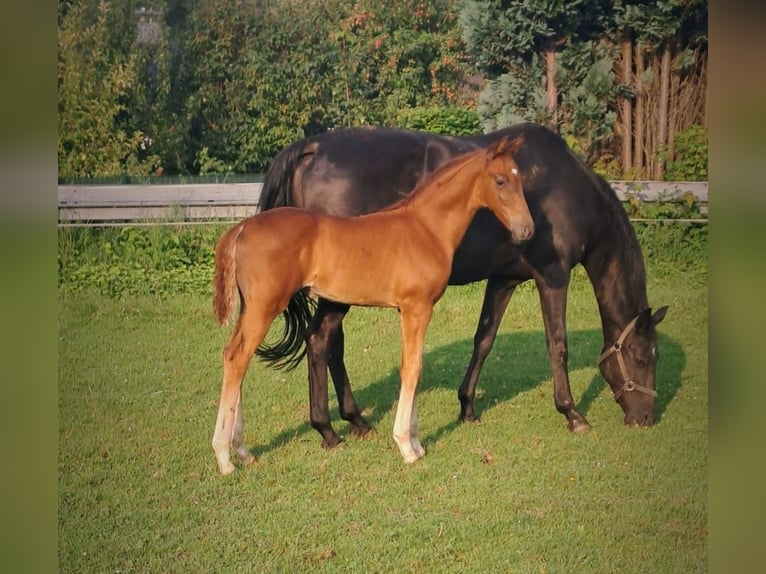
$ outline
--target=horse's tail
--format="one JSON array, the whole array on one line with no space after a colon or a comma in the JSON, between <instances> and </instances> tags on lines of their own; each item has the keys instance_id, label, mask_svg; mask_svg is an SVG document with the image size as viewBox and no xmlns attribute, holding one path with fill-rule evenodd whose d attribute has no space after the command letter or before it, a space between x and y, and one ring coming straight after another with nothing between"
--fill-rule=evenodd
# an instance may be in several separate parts
<instances>
[{"instance_id":1,"label":"horse's tail","mask_svg":"<svg viewBox=\"0 0 766 574\"><path fill-rule=\"evenodd\" d=\"M302 290L295 294L290 300L287 307L283 312L284 328L281 338L273 344L262 343L256 351L256 355L274 368L291 370L298 366L305 355L305 334L315 308L315 302ZM219 324L226 324L231 320L237 307L237 295L241 296L236 276L236 254L238 238L244 228L244 224L240 224L227 231L219 240L215 249L215 268L213 282L214 297L213 302L214 313Z\"/></svg>"},{"instance_id":2,"label":"horse's tail","mask_svg":"<svg viewBox=\"0 0 766 574\"><path fill-rule=\"evenodd\" d=\"M299 365L306 353L305 334L317 304L303 291L299 291L290 300L283 314L284 322L284 330L279 340L271 344L265 342L256 350L256 355L270 366L279 369L292 370ZM259 201L259 211L265 211L280 207L295 206L292 191L295 173L301 162L315 153L317 144L308 139L301 139L282 149L273 160L265 176Z\"/></svg>"},{"instance_id":3,"label":"horse's tail","mask_svg":"<svg viewBox=\"0 0 766 574\"><path fill-rule=\"evenodd\" d=\"M215 249L215 268L213 282L214 297L213 302L214 311L217 321L222 325L228 323L233 316L236 308L237 298L239 291L236 278L236 254L237 240L244 227L242 223L228 230L219 240Z\"/></svg>"},{"instance_id":4,"label":"horse's tail","mask_svg":"<svg viewBox=\"0 0 766 574\"><path fill-rule=\"evenodd\" d=\"M308 325L312 318L316 304L303 289L294 295L290 300L287 307L283 312L284 328L282 335L279 340L272 344L262 343L256 351L256 355L271 367L278 369L292 370L299 365L306 353L305 336Z\"/></svg>"},{"instance_id":5,"label":"horse's tail","mask_svg":"<svg viewBox=\"0 0 766 574\"><path fill-rule=\"evenodd\" d=\"M282 149L273 160L265 176L259 200L260 212L279 207L293 206L294 202L291 194L295 172L299 165L307 156L311 156L316 151L316 144L310 144L308 140L304 139L295 142Z\"/></svg>"}]
</instances>

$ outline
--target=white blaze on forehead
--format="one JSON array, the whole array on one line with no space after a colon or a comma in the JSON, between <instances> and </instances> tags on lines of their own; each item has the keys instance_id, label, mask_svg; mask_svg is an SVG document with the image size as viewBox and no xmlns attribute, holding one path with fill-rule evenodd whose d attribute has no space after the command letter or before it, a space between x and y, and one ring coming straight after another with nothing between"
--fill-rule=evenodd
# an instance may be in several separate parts
<instances>
[{"instance_id":1,"label":"white blaze on forehead","mask_svg":"<svg viewBox=\"0 0 766 574\"><path fill-rule=\"evenodd\" d=\"M518 173L518 169L516 168L512 168L511 172L513 175L517 175Z\"/></svg>"}]
</instances>

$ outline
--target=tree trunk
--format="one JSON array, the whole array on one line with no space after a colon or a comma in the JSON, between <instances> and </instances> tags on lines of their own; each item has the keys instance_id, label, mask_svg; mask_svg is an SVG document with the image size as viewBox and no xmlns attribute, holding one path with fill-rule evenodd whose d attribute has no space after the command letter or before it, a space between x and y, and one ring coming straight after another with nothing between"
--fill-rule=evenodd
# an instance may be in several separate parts
<instances>
[{"instance_id":1,"label":"tree trunk","mask_svg":"<svg viewBox=\"0 0 766 574\"><path fill-rule=\"evenodd\" d=\"M558 133L558 119L557 106L558 94L555 79L556 53L552 41L546 48L544 52L544 56L546 64L546 78L547 108L552 126L550 126Z\"/></svg>"},{"instance_id":2,"label":"tree trunk","mask_svg":"<svg viewBox=\"0 0 766 574\"><path fill-rule=\"evenodd\" d=\"M681 83L680 72L671 70L669 110L668 130L667 139L667 161L672 163L675 159L675 141L676 135L681 126L682 121L681 112L680 89Z\"/></svg>"},{"instance_id":3,"label":"tree trunk","mask_svg":"<svg viewBox=\"0 0 766 574\"><path fill-rule=\"evenodd\" d=\"M660 94L657 133L656 151L657 153L655 169L655 178L661 181L664 177L664 171L665 161L661 154L667 151L668 113L671 59L670 46L667 43L663 49L660 65Z\"/></svg>"},{"instance_id":4,"label":"tree trunk","mask_svg":"<svg viewBox=\"0 0 766 574\"><path fill-rule=\"evenodd\" d=\"M645 70L643 49L640 42L636 42L635 47L636 77L636 96L634 126L634 142L633 149L634 155L633 166L635 177L639 180L643 175L644 170L643 151L645 146L644 137L644 98L643 78Z\"/></svg>"},{"instance_id":5,"label":"tree trunk","mask_svg":"<svg viewBox=\"0 0 766 574\"><path fill-rule=\"evenodd\" d=\"M624 174L630 173L632 165L632 139L633 135L632 124L632 103L630 97L624 97L622 103L622 170ZM622 84L630 88L632 85L632 43L630 39L623 39L621 43L622 61Z\"/></svg>"}]
</instances>

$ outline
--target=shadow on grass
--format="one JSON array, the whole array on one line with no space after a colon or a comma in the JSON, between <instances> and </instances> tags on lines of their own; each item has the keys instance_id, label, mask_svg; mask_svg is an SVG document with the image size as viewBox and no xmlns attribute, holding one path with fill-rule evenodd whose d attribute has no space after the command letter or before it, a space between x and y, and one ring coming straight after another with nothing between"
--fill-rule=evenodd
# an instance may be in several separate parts
<instances>
[{"instance_id":1,"label":"shadow on grass","mask_svg":"<svg viewBox=\"0 0 766 574\"><path fill-rule=\"evenodd\" d=\"M543 331L502 334L498 336L481 372L474 406L478 415L541 385L548 385L550 399L539 407L554 409L550 365ZM454 390L455 420L441 428L424 433L426 444L436 442L459 426L457 391L468 364L473 348L473 339L463 339L426 352L424 359L424 374L416 392L438 389ZM682 346L670 337L659 334L659 345L662 355L657 370L657 420L661 420L665 411L680 389L681 377L686 361ZM376 381L354 392L355 398L367 421L375 428L391 410L399 396L399 372L398 365ZM597 367L596 361L602 347L602 333L600 328L568 332L569 373L582 368ZM252 452L257 456L269 452L302 435L315 432L306 421L273 437L269 443L256 446ZM586 417L593 403L600 393L609 391L601 375L597 373L579 398L575 396L578 410ZM619 405L614 403L614 414L621 423L623 414ZM339 428L337 409L331 409L336 433Z\"/></svg>"}]
</instances>

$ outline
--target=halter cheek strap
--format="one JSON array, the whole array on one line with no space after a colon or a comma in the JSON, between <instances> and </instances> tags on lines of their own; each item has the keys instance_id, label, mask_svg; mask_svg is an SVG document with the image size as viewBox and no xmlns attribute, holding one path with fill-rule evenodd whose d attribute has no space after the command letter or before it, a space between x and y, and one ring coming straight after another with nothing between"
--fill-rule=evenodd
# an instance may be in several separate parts
<instances>
[{"instance_id":1,"label":"halter cheek strap","mask_svg":"<svg viewBox=\"0 0 766 574\"><path fill-rule=\"evenodd\" d=\"M625 392L637 391L654 397L658 397L656 391L647 387L638 384L630 379L622 352L623 344L627 337L634 328L639 316L636 316L624 329L615 343L609 348L601 354L598 360L599 365L611 355L616 354L618 364L623 380L623 386L614 393L615 401L618 401Z\"/></svg>"}]
</instances>

